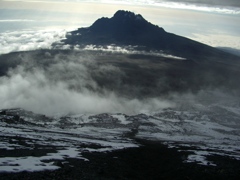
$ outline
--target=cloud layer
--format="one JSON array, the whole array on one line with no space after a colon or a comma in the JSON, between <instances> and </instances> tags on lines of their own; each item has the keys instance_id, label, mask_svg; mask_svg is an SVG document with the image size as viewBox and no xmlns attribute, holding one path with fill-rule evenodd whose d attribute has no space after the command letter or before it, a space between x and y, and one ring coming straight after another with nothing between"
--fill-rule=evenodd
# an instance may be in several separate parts
<instances>
[{"instance_id":1,"label":"cloud layer","mask_svg":"<svg viewBox=\"0 0 240 180\"><path fill-rule=\"evenodd\" d=\"M143 112L150 112L173 106L173 104L165 100L158 98L138 99L134 98L127 98L118 94L113 91L107 90L98 85L93 78L92 73L96 77L104 77L110 80L113 76L116 83L124 75L118 68L110 65L98 65L91 61L91 57L86 56L82 57L57 55L53 56L50 52L46 52L44 56L37 59L32 59L33 57L28 54L21 57L22 63L16 68L9 71L7 76L0 77L0 100L1 102L0 109L7 108L21 108L35 112L52 116L61 115L65 115L71 113L75 114L88 113L92 114L109 112L110 113L122 112L128 114L137 114Z\"/></svg>"},{"instance_id":2,"label":"cloud layer","mask_svg":"<svg viewBox=\"0 0 240 180\"><path fill-rule=\"evenodd\" d=\"M53 42L57 42L65 37L66 31L64 30L49 30L47 31L20 31L0 33L0 54L5 54L11 52L21 51L25 51L39 49L50 49Z\"/></svg>"},{"instance_id":3,"label":"cloud layer","mask_svg":"<svg viewBox=\"0 0 240 180\"><path fill-rule=\"evenodd\" d=\"M128 97L115 91L110 88L106 89L95 80L98 79L103 80L109 84L117 87L121 86L121 81L125 74L118 67L104 64L100 65L93 61L91 54L81 54L81 51L76 54L68 54L54 53L54 50L50 50L52 42L58 41L64 37L65 31L25 31L24 33L20 32L7 33L3 33L1 44L1 53L5 53L13 51L20 51L36 49L50 49L42 51L39 55L32 55L37 52L17 54L22 62L15 68L9 70L6 76L0 77L0 109L9 108L21 108L35 112L52 116L60 116L68 114L79 114L88 113L92 114L103 113L124 113L128 114L149 113L163 109L176 106L175 101L180 96L168 99L164 99L159 97L145 98L139 98L135 96ZM108 46L107 48L92 46L85 47L89 50L106 51L121 53L143 53L132 50L114 46ZM181 97L183 104L177 102L182 106L186 103L186 99L191 102L188 104L194 104L196 96L191 94L187 95ZM161 52L152 52L156 55L175 59L184 60L183 58L167 55ZM62 46L63 49L68 47Z\"/></svg>"}]
</instances>

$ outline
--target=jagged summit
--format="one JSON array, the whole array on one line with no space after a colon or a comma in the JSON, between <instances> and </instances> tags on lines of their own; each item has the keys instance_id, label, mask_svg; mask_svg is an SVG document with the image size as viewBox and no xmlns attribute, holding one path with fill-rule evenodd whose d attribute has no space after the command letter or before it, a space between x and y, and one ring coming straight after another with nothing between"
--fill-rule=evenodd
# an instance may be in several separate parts
<instances>
[{"instance_id":1,"label":"jagged summit","mask_svg":"<svg viewBox=\"0 0 240 180\"><path fill-rule=\"evenodd\" d=\"M167 34L164 29L152 24L143 18L140 14L136 14L129 11L119 10L110 18L103 17L95 21L90 27L86 28L79 28L78 30L70 32L70 34L64 42L67 44L74 45L78 44L79 45L93 44L100 45L112 44L123 45L132 45L147 46L151 48L156 45L156 39L161 39Z\"/></svg>"},{"instance_id":2,"label":"jagged summit","mask_svg":"<svg viewBox=\"0 0 240 180\"><path fill-rule=\"evenodd\" d=\"M113 17L114 18L125 20L127 19L134 20L142 21L146 21L140 14L136 14L130 11L128 11L120 10L116 12Z\"/></svg>"},{"instance_id":3,"label":"jagged summit","mask_svg":"<svg viewBox=\"0 0 240 180\"><path fill-rule=\"evenodd\" d=\"M136 41L136 36L138 40L139 39L140 39L150 32L157 34L155 33L165 32L163 29L158 27L159 26L154 25L147 21L140 15L129 11L120 10L116 12L112 18L104 18L106 17L101 18L94 22L92 26L89 27L90 32L92 33L110 36L116 40L116 39L120 39L122 40L127 39L128 42L132 42L133 44L133 40Z\"/></svg>"},{"instance_id":4,"label":"jagged summit","mask_svg":"<svg viewBox=\"0 0 240 180\"><path fill-rule=\"evenodd\" d=\"M120 10L116 12L112 18L104 18L106 17L101 18L94 22L92 26L91 25L90 29L96 28L94 27L101 25L109 25L107 26L113 25L118 26L123 25L124 27L127 25L129 29L132 26L140 25L141 23L142 27L144 26L154 26L146 20L139 14L135 14L135 13L128 11ZM107 28L103 26L100 28L102 29ZM139 30L141 30L140 28Z\"/></svg>"}]
</instances>

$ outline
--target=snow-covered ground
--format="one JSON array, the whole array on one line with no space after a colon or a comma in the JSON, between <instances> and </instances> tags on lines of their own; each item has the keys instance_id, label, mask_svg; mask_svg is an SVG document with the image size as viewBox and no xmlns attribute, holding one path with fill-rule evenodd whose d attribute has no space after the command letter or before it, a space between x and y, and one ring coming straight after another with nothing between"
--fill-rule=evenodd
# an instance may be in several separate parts
<instances>
[{"instance_id":1,"label":"snow-covered ground","mask_svg":"<svg viewBox=\"0 0 240 180\"><path fill-rule=\"evenodd\" d=\"M29 171L52 170L60 167L54 162L60 159L63 163L67 163L67 158L78 158L87 161L82 154L82 152L104 152L113 150L140 146L135 139L144 139L158 141L168 145L171 148L176 148L180 151L188 151L189 155L182 160L187 163L194 162L203 165L210 165L215 166L214 162L208 161L207 156L214 155L226 156L240 160L240 121L239 108L237 105L230 107L221 105L211 105L200 110L192 109L187 110L180 108L170 109L166 109L150 114L127 115L123 114L109 114L87 115L83 114L77 115L71 115L60 117L48 117L20 109L10 109L2 111L0 117L0 150L6 152L13 152L10 156L0 156L0 172L12 172ZM13 153L22 150L26 150L30 152L37 150L45 152L42 155L18 153L15 156Z\"/></svg>"}]
</instances>

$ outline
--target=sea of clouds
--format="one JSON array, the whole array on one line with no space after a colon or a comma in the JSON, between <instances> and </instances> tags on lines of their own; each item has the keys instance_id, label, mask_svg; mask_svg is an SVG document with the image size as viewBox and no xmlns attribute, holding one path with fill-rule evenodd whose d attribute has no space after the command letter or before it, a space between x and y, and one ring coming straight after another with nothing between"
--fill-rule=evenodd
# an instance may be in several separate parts
<instances>
[{"instance_id":1,"label":"sea of clouds","mask_svg":"<svg viewBox=\"0 0 240 180\"><path fill-rule=\"evenodd\" d=\"M60 55L59 54L52 56L50 51L39 58L34 57L30 54L27 54L20 57L22 62L15 68L9 70L6 76L0 77L0 100L1 102L0 109L11 108L21 108L32 111L34 112L51 116L71 114L79 114L83 113L87 114L106 113L122 113L131 114L146 113L173 106L172 102L158 98L151 98L139 99L135 97L127 97L119 95L113 90L106 89L100 86L97 83L93 77L104 78L111 81L115 84L118 84L124 74L119 68L111 65L99 65L92 61L90 56Z\"/></svg>"},{"instance_id":2,"label":"sea of clouds","mask_svg":"<svg viewBox=\"0 0 240 180\"><path fill-rule=\"evenodd\" d=\"M117 89L123 85L122 80L125 74L119 67L108 64L99 64L94 60L92 54L70 53L71 54L55 53L50 50L44 50L42 54L26 53L16 54L21 62L14 68L10 68L5 75L0 77L0 109L16 108L20 108L31 111L35 113L44 114L50 116L62 116L72 114L88 114L111 113L122 113L131 115L140 113L151 114L167 108L182 109L187 111L196 108L201 111L212 105L220 104L223 106L239 109L238 98L235 96L227 93L219 89L204 89L196 93L186 92L182 94L173 93L166 96L144 97L134 96L136 95L128 96ZM100 85L97 79L102 79L110 83L108 88ZM138 88L133 86L128 89L123 90L133 92L133 88Z\"/></svg>"},{"instance_id":3,"label":"sea of clouds","mask_svg":"<svg viewBox=\"0 0 240 180\"><path fill-rule=\"evenodd\" d=\"M4 54L12 52L22 51L26 51L40 49L51 49L52 42L53 43L59 41L65 37L66 31L64 30L40 30L36 31L32 30L27 30L23 31L18 31L6 32L0 33L0 54Z\"/></svg>"}]
</instances>

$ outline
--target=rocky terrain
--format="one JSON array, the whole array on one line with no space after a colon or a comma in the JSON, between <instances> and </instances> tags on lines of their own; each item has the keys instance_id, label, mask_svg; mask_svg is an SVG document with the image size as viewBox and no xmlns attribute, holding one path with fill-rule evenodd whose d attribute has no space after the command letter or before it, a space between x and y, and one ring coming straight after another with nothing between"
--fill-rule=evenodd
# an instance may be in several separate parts
<instances>
[{"instance_id":1,"label":"rocky terrain","mask_svg":"<svg viewBox=\"0 0 240 180\"><path fill-rule=\"evenodd\" d=\"M81 177L87 179L143 179L147 177L154 179L167 177L178 178L202 179L206 178L234 179L239 177L240 160L239 145L239 114L231 109L227 110L220 106L215 106L208 110L207 109L196 112L196 110L190 111L167 109L152 115L141 114L132 116L121 114L77 115L58 117L49 117L37 114L20 109L8 109L1 112L0 121L1 126L0 130L1 146L0 168L1 176L7 179L29 179L33 178L38 179L57 179L63 177L69 179ZM211 111L215 109L214 113Z\"/></svg>"}]
</instances>

